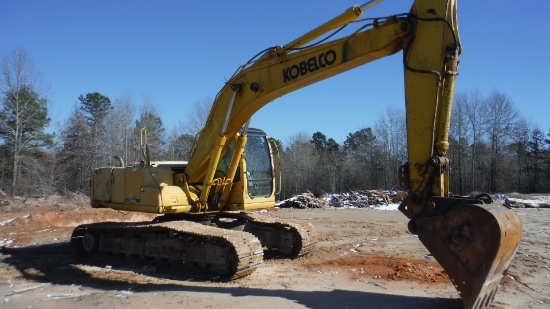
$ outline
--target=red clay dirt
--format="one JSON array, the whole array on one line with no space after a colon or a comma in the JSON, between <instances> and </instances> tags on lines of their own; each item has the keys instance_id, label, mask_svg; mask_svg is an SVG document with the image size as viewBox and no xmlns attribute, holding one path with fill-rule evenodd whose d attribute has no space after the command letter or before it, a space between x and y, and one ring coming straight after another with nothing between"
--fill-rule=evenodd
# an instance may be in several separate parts
<instances>
[{"instance_id":1,"label":"red clay dirt","mask_svg":"<svg viewBox=\"0 0 550 309\"><path fill-rule=\"evenodd\" d=\"M80 262L73 255L68 241L73 228L78 224L105 221L141 221L153 219L154 215L118 212L104 209L93 209L83 204L70 205L41 201L42 205L26 204L8 209L4 205L0 213L0 306L8 308L47 308L72 307L117 308L124 306L135 308L228 308L256 308L260 306L274 308L391 308L399 307L416 308L459 308L463 305L445 272L415 237L407 231L407 219L397 211L380 211L369 209L276 209L264 214L274 217L304 221L313 224L319 233L319 244L309 255L295 260L266 260L252 275L230 282L207 280L183 274L167 274L150 265L134 265L107 259L88 264ZM550 301L550 209L516 209L524 223L524 237L504 284L490 308L549 308Z\"/></svg>"}]
</instances>

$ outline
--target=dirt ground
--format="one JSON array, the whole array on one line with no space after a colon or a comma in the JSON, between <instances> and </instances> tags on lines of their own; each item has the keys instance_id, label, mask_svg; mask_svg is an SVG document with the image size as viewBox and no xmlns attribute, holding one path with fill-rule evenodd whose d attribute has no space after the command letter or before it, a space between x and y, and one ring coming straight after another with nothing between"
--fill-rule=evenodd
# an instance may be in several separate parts
<instances>
[{"instance_id":1,"label":"dirt ground","mask_svg":"<svg viewBox=\"0 0 550 309\"><path fill-rule=\"evenodd\" d=\"M152 265L126 265L122 263L99 262L92 265L81 265L73 255L68 241L75 225L96 221L117 220L137 221L150 219L147 215L122 213L110 210L92 209L87 206L77 207L58 205L54 207L31 207L0 211L0 306L4 308L164 308L364 308L461 308L462 304L456 291L443 270L429 254L416 237L407 231L407 218L397 211L382 211L370 209L281 209L270 211L265 215L281 218L301 220L313 224L319 233L319 243L312 253L296 260L266 260L252 275L230 282L216 282L183 275L177 276L158 272ZM516 209L523 222L524 235L508 276L490 308L550 308L550 209Z\"/></svg>"}]
</instances>

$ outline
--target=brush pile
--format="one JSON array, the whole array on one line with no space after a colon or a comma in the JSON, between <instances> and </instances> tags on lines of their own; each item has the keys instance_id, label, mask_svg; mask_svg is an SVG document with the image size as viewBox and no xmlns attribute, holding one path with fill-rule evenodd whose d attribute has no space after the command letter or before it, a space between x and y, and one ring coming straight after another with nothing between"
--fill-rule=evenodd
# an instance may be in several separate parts
<instances>
[{"instance_id":1,"label":"brush pile","mask_svg":"<svg viewBox=\"0 0 550 309\"><path fill-rule=\"evenodd\" d=\"M333 207L338 208L363 208L374 207L382 205L399 204L403 201L406 196L406 192L400 191L363 190L337 194L327 194L320 198L316 198L312 193L304 193L283 201L276 205L280 208L296 208L300 209Z\"/></svg>"}]
</instances>

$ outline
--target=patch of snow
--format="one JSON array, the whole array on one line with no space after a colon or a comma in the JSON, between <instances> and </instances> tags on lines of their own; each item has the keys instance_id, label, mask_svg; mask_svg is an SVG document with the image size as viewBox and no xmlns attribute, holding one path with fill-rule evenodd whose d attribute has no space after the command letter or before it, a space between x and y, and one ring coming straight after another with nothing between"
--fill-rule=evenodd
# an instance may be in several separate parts
<instances>
[{"instance_id":1,"label":"patch of snow","mask_svg":"<svg viewBox=\"0 0 550 309\"><path fill-rule=\"evenodd\" d=\"M322 197L318 198L309 193L295 196L283 201L278 202L275 206L282 208L314 208L343 209L371 209L383 211L393 210L397 210L402 200L403 192L394 191L362 190L360 191L354 191L335 194L326 194Z\"/></svg>"},{"instance_id":2,"label":"patch of snow","mask_svg":"<svg viewBox=\"0 0 550 309\"><path fill-rule=\"evenodd\" d=\"M18 218L13 218L2 222L0 222L0 226L4 226L9 224L13 221L17 219ZM31 218L30 217L31 215L30 214L26 214L26 215L20 218L25 219Z\"/></svg>"},{"instance_id":3,"label":"patch of snow","mask_svg":"<svg viewBox=\"0 0 550 309\"><path fill-rule=\"evenodd\" d=\"M0 239L0 247L8 246L12 244L13 243L13 239Z\"/></svg>"},{"instance_id":4,"label":"patch of snow","mask_svg":"<svg viewBox=\"0 0 550 309\"><path fill-rule=\"evenodd\" d=\"M0 226L4 226L7 225L13 221L17 219L15 218L13 218L2 222L0 222Z\"/></svg>"},{"instance_id":5,"label":"patch of snow","mask_svg":"<svg viewBox=\"0 0 550 309\"><path fill-rule=\"evenodd\" d=\"M296 201L298 199L299 195L297 195L295 196L285 200L280 201L275 204L276 207L278 207L283 204L287 202L288 201Z\"/></svg>"},{"instance_id":6,"label":"patch of snow","mask_svg":"<svg viewBox=\"0 0 550 309\"><path fill-rule=\"evenodd\" d=\"M528 199L514 198L510 198L506 197L505 202L505 203L519 205L524 205L525 207L534 208L548 208L548 205L550 205L550 195L535 195Z\"/></svg>"},{"instance_id":7,"label":"patch of snow","mask_svg":"<svg viewBox=\"0 0 550 309\"><path fill-rule=\"evenodd\" d=\"M80 298L82 297L92 295L88 293L74 294L68 293L66 294L48 294L46 295L48 299L57 300L67 299L76 298Z\"/></svg>"},{"instance_id":8,"label":"patch of snow","mask_svg":"<svg viewBox=\"0 0 550 309\"><path fill-rule=\"evenodd\" d=\"M504 194L500 193L497 193L492 196L494 200L502 202L506 200L507 199L509 198Z\"/></svg>"},{"instance_id":9,"label":"patch of snow","mask_svg":"<svg viewBox=\"0 0 550 309\"><path fill-rule=\"evenodd\" d=\"M386 205L379 205L374 207L373 209L383 211L394 210L398 210L399 204L390 204Z\"/></svg>"}]
</instances>

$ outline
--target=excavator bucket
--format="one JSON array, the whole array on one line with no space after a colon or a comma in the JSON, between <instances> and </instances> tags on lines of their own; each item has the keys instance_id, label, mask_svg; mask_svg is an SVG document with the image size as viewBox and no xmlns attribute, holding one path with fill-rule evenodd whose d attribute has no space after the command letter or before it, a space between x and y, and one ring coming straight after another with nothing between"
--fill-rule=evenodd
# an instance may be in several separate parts
<instances>
[{"instance_id":1,"label":"excavator bucket","mask_svg":"<svg viewBox=\"0 0 550 309\"><path fill-rule=\"evenodd\" d=\"M445 270L451 279L464 303L464 308L483 308L489 305L494 299L496 293L505 276L512 259L516 252L522 233L522 225L520 219L514 211L498 203L490 204L461 204L440 215L418 218L416 220L416 231L420 240Z\"/></svg>"}]
</instances>

